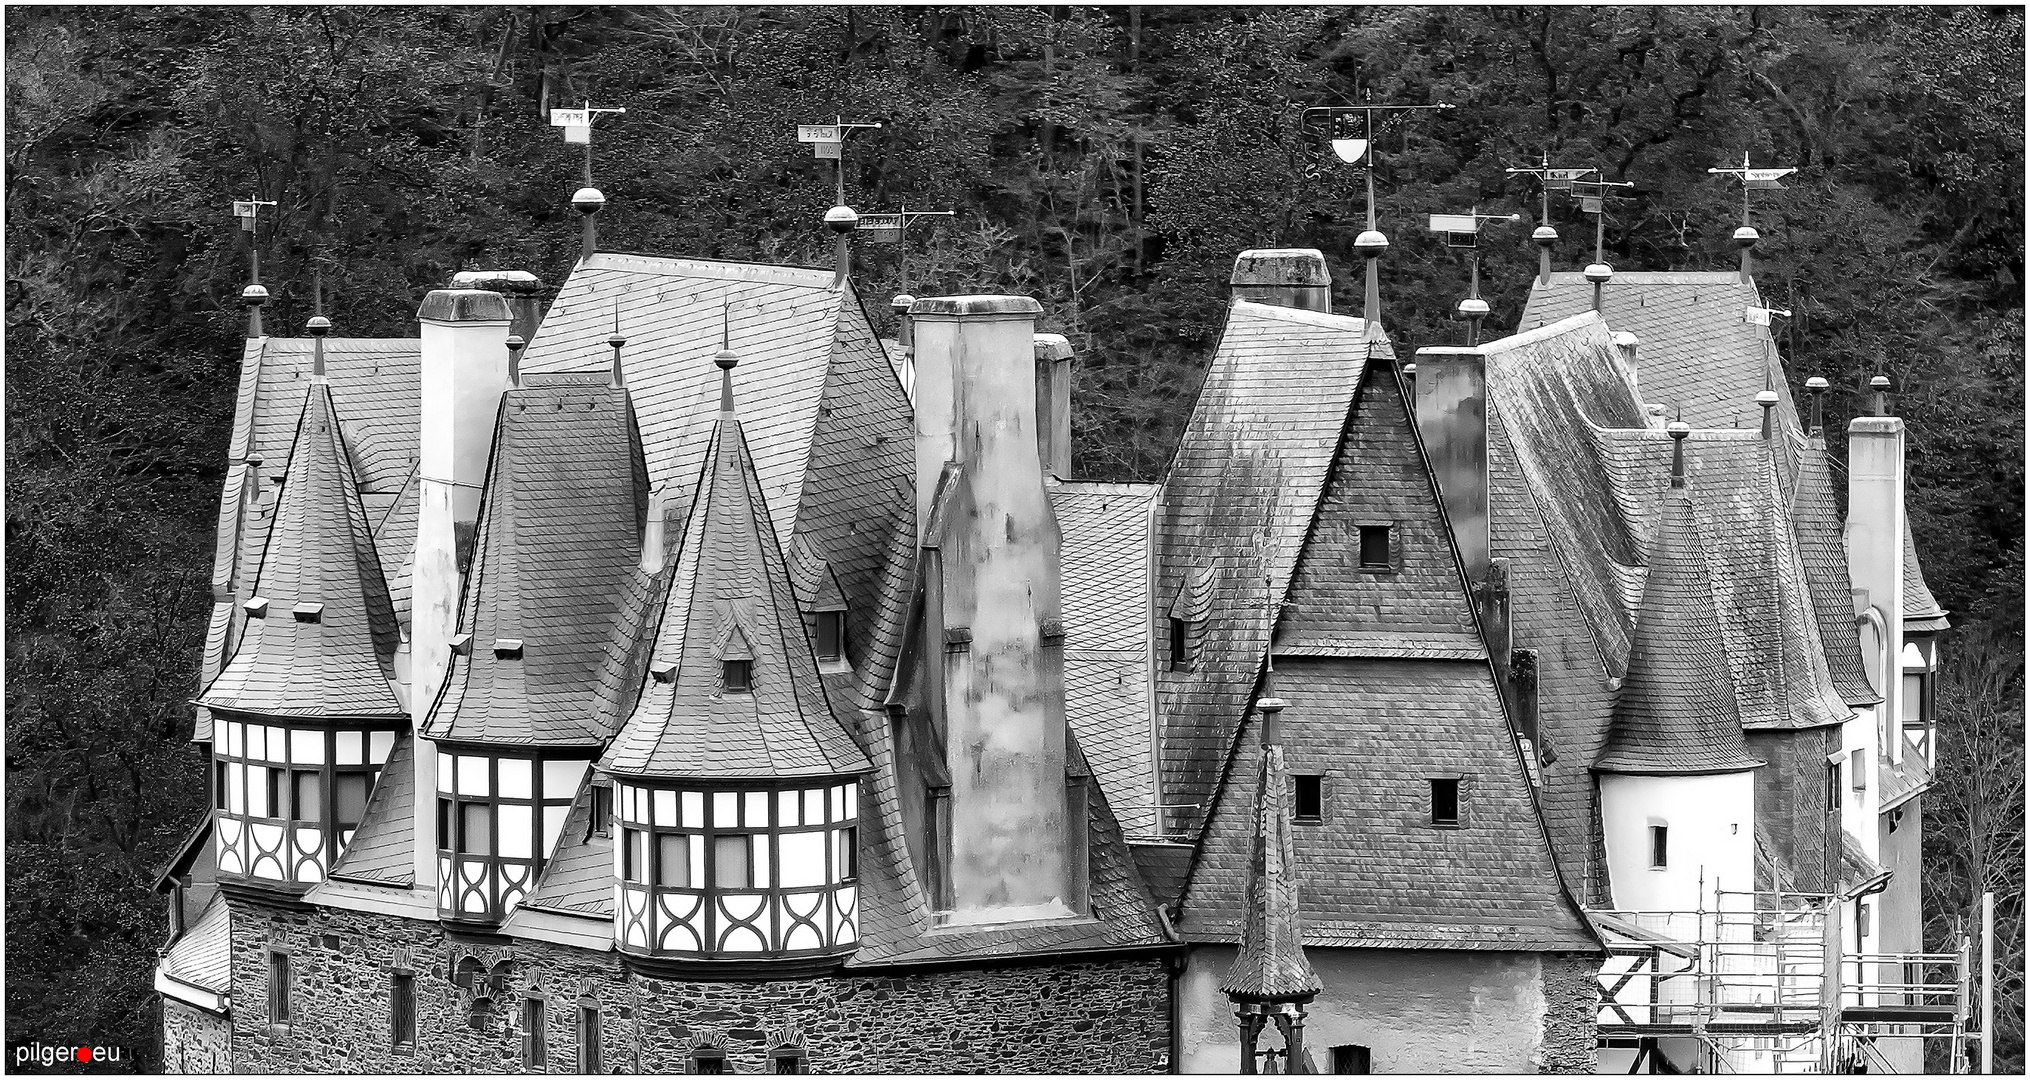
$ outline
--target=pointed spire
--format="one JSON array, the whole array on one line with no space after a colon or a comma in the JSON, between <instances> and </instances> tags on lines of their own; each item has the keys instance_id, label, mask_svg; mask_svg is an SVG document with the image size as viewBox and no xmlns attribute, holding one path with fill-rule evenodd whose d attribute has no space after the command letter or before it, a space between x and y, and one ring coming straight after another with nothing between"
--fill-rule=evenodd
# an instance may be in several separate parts
<instances>
[{"instance_id":1,"label":"pointed spire","mask_svg":"<svg viewBox=\"0 0 2030 1080\"><path fill-rule=\"evenodd\" d=\"M1829 385L1827 380L1819 375L1808 378L1805 385L1811 400L1809 435L1821 435L1823 431L1823 396Z\"/></svg>"},{"instance_id":2,"label":"pointed spire","mask_svg":"<svg viewBox=\"0 0 2030 1080\"><path fill-rule=\"evenodd\" d=\"M508 372L509 384L511 388L521 388L520 365L521 356L526 346L525 340L519 335L510 335L505 344L509 353Z\"/></svg>"},{"instance_id":3,"label":"pointed spire","mask_svg":"<svg viewBox=\"0 0 2030 1080\"><path fill-rule=\"evenodd\" d=\"M1680 405L1677 417L1665 428L1673 442L1673 454L1670 478L1670 488L1681 489L1686 486L1683 447L1691 429L1682 419L1682 408Z\"/></svg>"},{"instance_id":4,"label":"pointed spire","mask_svg":"<svg viewBox=\"0 0 2030 1080\"><path fill-rule=\"evenodd\" d=\"M312 373L313 381L321 383L327 381L324 347L324 339L331 329L331 321L322 314L322 271L321 267L314 270L313 316L306 323L306 330L313 340L313 364Z\"/></svg>"},{"instance_id":5,"label":"pointed spire","mask_svg":"<svg viewBox=\"0 0 2030 1080\"><path fill-rule=\"evenodd\" d=\"M1753 283L1753 248L1759 240L1759 234L1753 226L1751 217L1750 192L1756 190L1781 190L1780 178L1795 172L1793 167L1756 169L1751 167L1749 154L1745 151L1739 168L1710 168L1708 173L1734 176L1742 182L1742 200L1741 223L1733 235L1733 241L1740 250L1740 279L1743 284Z\"/></svg>"},{"instance_id":6,"label":"pointed spire","mask_svg":"<svg viewBox=\"0 0 2030 1080\"><path fill-rule=\"evenodd\" d=\"M1691 496L1682 483L1682 446L1687 431L1679 421L1671 426L1674 448L1673 485L1664 495L1664 508L1651 551L1625 679L1613 712L1609 737L1595 770L1615 773L1689 775L1746 771L1765 764L1751 755L1746 746Z\"/></svg>"},{"instance_id":7,"label":"pointed spire","mask_svg":"<svg viewBox=\"0 0 2030 1080\"><path fill-rule=\"evenodd\" d=\"M1298 889L1293 872L1294 855L1287 792L1290 782L1281 745L1265 743L1258 778L1254 834L1244 905L1244 917L1239 952L1221 983L1221 991L1238 1003L1307 1002L1324 987L1310 965L1302 947ZM1275 728L1276 715L1286 706L1280 699L1266 697L1257 701L1265 733Z\"/></svg>"},{"instance_id":8,"label":"pointed spire","mask_svg":"<svg viewBox=\"0 0 2030 1080\"><path fill-rule=\"evenodd\" d=\"M852 233L858 228L859 216L855 210L842 202L826 211L824 218L825 226L835 233L835 273L834 288L842 288L849 275L851 252L850 244Z\"/></svg>"},{"instance_id":9,"label":"pointed spire","mask_svg":"<svg viewBox=\"0 0 2030 1080\"><path fill-rule=\"evenodd\" d=\"M614 304L614 328L606 343L614 350L611 363L609 386L616 389L626 387L622 365L622 349L627 340L621 333L620 322L620 300L616 297Z\"/></svg>"},{"instance_id":10,"label":"pointed spire","mask_svg":"<svg viewBox=\"0 0 2030 1080\"><path fill-rule=\"evenodd\" d=\"M722 347L715 355L715 362L722 372L721 412L729 415L735 413L732 379L732 373L738 362L738 355L730 347L730 301L722 301Z\"/></svg>"},{"instance_id":11,"label":"pointed spire","mask_svg":"<svg viewBox=\"0 0 2030 1080\"><path fill-rule=\"evenodd\" d=\"M252 199L234 201L235 216L241 221L242 230L248 234L250 261L250 279L240 296L241 303L248 309L248 338L265 337L260 310L269 298L268 290L261 284L258 239L258 217L261 207L276 205L273 201Z\"/></svg>"},{"instance_id":12,"label":"pointed spire","mask_svg":"<svg viewBox=\"0 0 2030 1080\"><path fill-rule=\"evenodd\" d=\"M1761 424L1760 437L1767 442L1773 437L1773 412L1780 398L1773 386L1774 368L1769 366L1765 371L1765 388L1757 393L1755 400L1761 409Z\"/></svg>"}]
</instances>

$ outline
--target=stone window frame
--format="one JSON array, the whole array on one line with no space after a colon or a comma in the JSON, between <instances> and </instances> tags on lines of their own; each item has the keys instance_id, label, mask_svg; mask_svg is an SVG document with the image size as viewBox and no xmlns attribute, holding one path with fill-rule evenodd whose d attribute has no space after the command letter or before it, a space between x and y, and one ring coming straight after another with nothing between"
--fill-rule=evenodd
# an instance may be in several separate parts
<instances>
[{"instance_id":1,"label":"stone window frame","mask_svg":"<svg viewBox=\"0 0 2030 1080\"><path fill-rule=\"evenodd\" d=\"M498 923L532 891L556 840L562 840L564 825L591 768L590 756L578 751L559 754L539 748L478 748L440 743L436 759L434 847L439 867L436 905L439 917L455 921ZM502 855L503 809L527 809L529 819L528 856ZM486 851L467 850L463 836L467 807L487 806L488 840ZM503 762L528 761L528 795L503 795ZM484 777L475 777L465 766L468 761L484 761ZM560 775L552 785L551 768L576 773L575 779ZM478 865L478 881L467 880L468 863ZM479 899L479 909L467 908L468 899Z\"/></svg>"},{"instance_id":2,"label":"stone window frame","mask_svg":"<svg viewBox=\"0 0 2030 1080\"><path fill-rule=\"evenodd\" d=\"M624 950L638 954L721 960L822 956L851 950L859 940L859 778L834 776L710 786L628 778L616 783L616 833L614 873L620 895L615 912L616 939ZM781 871L784 838L816 835L824 863L817 884L783 885ZM736 837L748 839L748 887L718 886L719 841ZM665 840L686 853L683 885L662 885ZM790 949L788 941L805 926L818 933L818 945ZM759 948L731 947L743 930L762 941ZM756 900L754 911L743 917L728 901ZM786 797L795 803L797 824L785 824ZM840 852L847 843L854 844L850 868ZM814 904L807 912L796 912L797 904ZM733 824L720 824L730 807Z\"/></svg>"},{"instance_id":3,"label":"stone window frame","mask_svg":"<svg viewBox=\"0 0 2030 1080\"><path fill-rule=\"evenodd\" d=\"M268 1028L273 1032L287 1032L291 1028L295 1014L293 996L294 967L291 949L285 945L270 942L264 949L267 967L266 1018Z\"/></svg>"},{"instance_id":4,"label":"stone window frame","mask_svg":"<svg viewBox=\"0 0 2030 1080\"><path fill-rule=\"evenodd\" d=\"M281 718L248 715L221 716L212 746L212 812L216 822L231 823L217 838L222 873L228 876L300 884L317 883L342 853L361 822L339 820L339 779L363 776L365 789L357 808L362 821L372 792L402 730L399 725L292 724ZM315 772L320 794L317 818L298 818L295 796L296 774ZM256 840L256 826L280 830L279 844L272 848ZM261 769L259 786L264 813L253 813L254 769ZM278 866L278 875L256 873L254 867L271 859ZM357 746L340 755L342 736L356 737ZM260 754L254 754L252 729L260 729ZM318 834L314 843L301 834L313 830ZM358 760L340 763L341 756Z\"/></svg>"},{"instance_id":5,"label":"stone window frame","mask_svg":"<svg viewBox=\"0 0 2030 1080\"><path fill-rule=\"evenodd\" d=\"M548 1073L548 1050L549 995L539 988L531 987L522 992L520 1013L522 1061L524 1071L530 1073Z\"/></svg>"},{"instance_id":6,"label":"stone window frame","mask_svg":"<svg viewBox=\"0 0 2030 1080\"><path fill-rule=\"evenodd\" d=\"M390 1052L402 1055L413 1054L417 1049L416 972L407 966L394 965L389 968ZM406 1010L400 1007L405 998L407 1006ZM403 1038L405 1026L407 1038Z\"/></svg>"},{"instance_id":7,"label":"stone window frame","mask_svg":"<svg viewBox=\"0 0 2030 1080\"><path fill-rule=\"evenodd\" d=\"M604 1054L602 1040L604 1028L603 1013L599 999L592 995L581 995L577 1000L577 1015L575 1031L577 1040L577 1072L583 1075L597 1074L603 1071Z\"/></svg>"}]
</instances>

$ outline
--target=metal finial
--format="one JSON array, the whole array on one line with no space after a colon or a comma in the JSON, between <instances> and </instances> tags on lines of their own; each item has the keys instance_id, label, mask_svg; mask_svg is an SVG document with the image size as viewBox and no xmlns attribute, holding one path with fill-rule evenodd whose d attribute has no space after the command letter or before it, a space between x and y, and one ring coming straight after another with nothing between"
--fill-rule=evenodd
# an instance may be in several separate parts
<instances>
[{"instance_id":1,"label":"metal finial","mask_svg":"<svg viewBox=\"0 0 2030 1080\"><path fill-rule=\"evenodd\" d=\"M1666 430L1673 441L1673 456L1670 479L1670 488L1679 489L1685 488L1684 444L1690 433L1690 426L1682 421L1682 410L1680 406L1678 418L1668 425Z\"/></svg>"},{"instance_id":2,"label":"metal finial","mask_svg":"<svg viewBox=\"0 0 2030 1080\"><path fill-rule=\"evenodd\" d=\"M1820 376L1813 376L1808 378L1805 385L1811 399L1810 434L1819 434L1823 428L1823 396L1829 385L1827 380Z\"/></svg>"},{"instance_id":3,"label":"metal finial","mask_svg":"<svg viewBox=\"0 0 2030 1080\"><path fill-rule=\"evenodd\" d=\"M627 340L620 332L620 301L617 296L614 302L614 330L607 342L613 351L609 386L617 389L625 386L622 364L622 349Z\"/></svg>"},{"instance_id":4,"label":"metal finial","mask_svg":"<svg viewBox=\"0 0 2030 1080\"><path fill-rule=\"evenodd\" d=\"M510 386L517 389L521 386L520 363L522 353L526 346L525 340L518 335L510 335L506 341L506 345L509 354L508 371Z\"/></svg>"},{"instance_id":5,"label":"metal finial","mask_svg":"<svg viewBox=\"0 0 2030 1080\"><path fill-rule=\"evenodd\" d=\"M721 412L731 413L735 410L732 384L732 373L738 362L738 355L730 346L730 300L722 302L722 347L715 355L714 359L722 374Z\"/></svg>"}]
</instances>

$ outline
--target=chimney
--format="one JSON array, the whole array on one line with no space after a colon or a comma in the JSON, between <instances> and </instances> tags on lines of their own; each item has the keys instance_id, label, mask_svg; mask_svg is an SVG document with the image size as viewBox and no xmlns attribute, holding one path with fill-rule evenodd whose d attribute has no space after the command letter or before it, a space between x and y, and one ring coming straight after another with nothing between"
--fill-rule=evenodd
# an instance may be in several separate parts
<instances>
[{"instance_id":1,"label":"chimney","mask_svg":"<svg viewBox=\"0 0 2030 1080\"><path fill-rule=\"evenodd\" d=\"M923 298L913 306L917 365L918 529L925 530L926 572L937 582L925 614L928 653L942 658L941 687L950 773L950 923L987 924L1074 916L1086 870L1067 850L1068 797L1059 581L1061 536L1047 496L1038 455L1036 301L1015 295ZM932 498L940 481L953 487L944 497L953 511L931 521Z\"/></svg>"},{"instance_id":2,"label":"chimney","mask_svg":"<svg viewBox=\"0 0 2030 1080\"><path fill-rule=\"evenodd\" d=\"M1884 700L1877 708L1878 745L1887 748L1892 761L1902 761L1900 718L1903 712L1901 668L1903 592L1903 539L1905 527L1904 423L1899 417L1879 415L1853 418L1848 425L1848 506L1844 538L1851 582L1857 593L1858 616L1866 618L1871 611L1880 621L1880 652L1871 657L1867 633L1863 633L1863 661Z\"/></svg>"},{"instance_id":3,"label":"chimney","mask_svg":"<svg viewBox=\"0 0 2030 1080\"><path fill-rule=\"evenodd\" d=\"M434 791L436 782L434 744L420 735L427 713L448 670L451 637L455 634L464 565L472 543L499 402L506 382L506 340L512 317L507 302L497 292L469 289L431 291L420 306L420 498L412 577L410 703L415 742L416 791ZM435 834L435 809L430 798L415 799L415 871L418 888L434 896L436 878L435 845L425 841Z\"/></svg>"},{"instance_id":4,"label":"chimney","mask_svg":"<svg viewBox=\"0 0 2030 1080\"><path fill-rule=\"evenodd\" d=\"M1427 347L1417 350L1417 377L1415 381L1415 412L1417 428L1425 448L1470 585L1485 581L1489 570L1489 543L1486 375L1486 356L1481 348Z\"/></svg>"},{"instance_id":5,"label":"chimney","mask_svg":"<svg viewBox=\"0 0 2030 1080\"><path fill-rule=\"evenodd\" d=\"M1234 297L1260 303L1324 312L1331 311L1330 276L1323 255L1318 249L1256 249L1244 251L1237 256L1230 280Z\"/></svg>"},{"instance_id":6,"label":"chimney","mask_svg":"<svg viewBox=\"0 0 2030 1080\"><path fill-rule=\"evenodd\" d=\"M1072 349L1064 335L1038 334L1034 338L1037 439L1039 458L1045 476L1062 479L1069 476L1071 463L1070 396Z\"/></svg>"},{"instance_id":7,"label":"chimney","mask_svg":"<svg viewBox=\"0 0 2030 1080\"><path fill-rule=\"evenodd\" d=\"M526 271L512 270L472 270L455 273L448 287L455 290L478 289L499 293L507 303L511 316L511 334L525 341L533 340L544 314L545 287L536 276Z\"/></svg>"}]
</instances>

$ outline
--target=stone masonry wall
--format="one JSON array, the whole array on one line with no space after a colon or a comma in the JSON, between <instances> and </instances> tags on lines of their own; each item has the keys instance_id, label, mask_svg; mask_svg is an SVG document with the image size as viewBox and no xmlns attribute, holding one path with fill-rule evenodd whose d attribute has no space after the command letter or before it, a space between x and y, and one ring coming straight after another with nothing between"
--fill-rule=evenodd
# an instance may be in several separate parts
<instances>
[{"instance_id":1,"label":"stone masonry wall","mask_svg":"<svg viewBox=\"0 0 2030 1080\"><path fill-rule=\"evenodd\" d=\"M1598 1068L1597 1017L1601 988L1599 980L1600 957L1564 954L1544 956L1542 964L1544 1003L1543 1037L1538 1072L1593 1074Z\"/></svg>"},{"instance_id":2,"label":"stone masonry wall","mask_svg":"<svg viewBox=\"0 0 2030 1080\"><path fill-rule=\"evenodd\" d=\"M524 1072L523 1002L532 992L545 998L546 1072L578 1072L578 1003L597 1000L601 1013L601 1068L611 1072L684 1073L698 1036L723 1047L730 1072L766 1072L774 1035L793 1025L801 1030L813 1072L1162 1072L1169 1066L1168 981L1161 959L1079 962L882 975L848 974L763 982L670 982L630 973L615 956L520 940L504 945L475 945L449 939L439 924L339 910L284 911L235 898L233 916L233 1036L239 1070L261 1072ZM398 964L414 973L417 1043L413 1049L391 1047L390 979ZM267 1024L270 949L287 950L291 963L292 1019L286 1027ZM467 990L451 978L461 966L485 973Z\"/></svg>"},{"instance_id":3,"label":"stone masonry wall","mask_svg":"<svg viewBox=\"0 0 2030 1080\"><path fill-rule=\"evenodd\" d=\"M178 1000L164 997L163 1002L163 1047L162 1068L165 1073L224 1073L232 1071L231 1029L226 1019Z\"/></svg>"}]
</instances>

